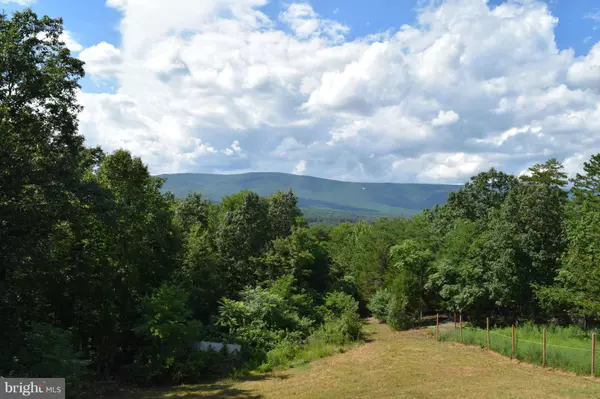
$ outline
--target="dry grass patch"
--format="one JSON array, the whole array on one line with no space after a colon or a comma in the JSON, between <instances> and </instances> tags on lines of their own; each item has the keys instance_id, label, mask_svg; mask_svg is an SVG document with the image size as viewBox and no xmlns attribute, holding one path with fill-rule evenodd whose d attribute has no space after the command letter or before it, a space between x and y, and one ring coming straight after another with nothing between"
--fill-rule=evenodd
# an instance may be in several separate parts
<instances>
[{"instance_id":1,"label":"dry grass patch","mask_svg":"<svg viewBox=\"0 0 600 399\"><path fill-rule=\"evenodd\" d=\"M390 330L387 326L371 321L365 328L369 335L370 342L341 354L311 362L308 366L266 376L255 376L239 381L228 381L218 384L181 387L168 391L149 391L132 393L118 399L164 399L182 397L216 398L221 397L245 399L258 398L339 399L358 398L523 398L600 398L600 382L595 379L574 376L536 367L529 367L477 348L451 343L436 343L428 332L421 330L398 332Z\"/></svg>"}]
</instances>

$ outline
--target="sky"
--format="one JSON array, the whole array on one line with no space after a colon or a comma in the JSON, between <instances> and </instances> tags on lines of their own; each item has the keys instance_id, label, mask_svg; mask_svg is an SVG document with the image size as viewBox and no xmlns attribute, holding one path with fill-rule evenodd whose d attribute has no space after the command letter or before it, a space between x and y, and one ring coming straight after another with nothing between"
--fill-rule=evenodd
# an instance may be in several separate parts
<instances>
[{"instance_id":1,"label":"sky","mask_svg":"<svg viewBox=\"0 0 600 399\"><path fill-rule=\"evenodd\" d=\"M123 147L143 159L153 174L191 172L215 173L276 172L302 174L347 181L386 182L458 183L492 167L519 175L532 165L556 157L571 175L581 170L584 161L600 150L600 2L596 0L315 0L311 1L239 0L0 0L0 5L7 13L30 6L37 14L64 18L64 42L87 66L78 100L84 106L79 127L89 146L100 145L107 153Z\"/></svg>"}]
</instances>

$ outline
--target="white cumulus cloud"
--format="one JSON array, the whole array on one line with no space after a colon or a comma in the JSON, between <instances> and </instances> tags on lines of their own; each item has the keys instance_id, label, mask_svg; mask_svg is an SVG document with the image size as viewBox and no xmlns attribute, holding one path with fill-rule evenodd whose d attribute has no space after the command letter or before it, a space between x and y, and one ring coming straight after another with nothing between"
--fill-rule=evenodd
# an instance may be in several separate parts
<instances>
[{"instance_id":1,"label":"white cumulus cloud","mask_svg":"<svg viewBox=\"0 0 600 399\"><path fill-rule=\"evenodd\" d=\"M74 39L72 33L69 31L65 30L60 37L60 40L64 42L67 47L71 52L76 53L81 52L84 48L83 46Z\"/></svg>"},{"instance_id":2,"label":"white cumulus cloud","mask_svg":"<svg viewBox=\"0 0 600 399\"><path fill-rule=\"evenodd\" d=\"M417 11L416 23L365 36L350 37L351 27L318 14L309 2L273 3L282 9L269 16L264 11L267 0L107 0L107 5L121 12L119 47L103 42L82 50L80 56L93 79L113 79L115 93L82 93L81 130L90 144L99 144L109 151L124 146L145 159L153 173L177 172L290 171L346 180L434 182L460 182L491 165L515 174L551 157L567 161L570 169L596 148L600 153L600 43L596 43L587 54L576 57L571 49L558 47L554 36L558 21L544 1L509 1L496 6L485 0L449 0L432 2Z\"/></svg>"},{"instance_id":3,"label":"white cumulus cloud","mask_svg":"<svg viewBox=\"0 0 600 399\"><path fill-rule=\"evenodd\" d=\"M0 0L0 4L15 4L23 6L28 6L36 3L38 1L36 0Z\"/></svg>"},{"instance_id":4,"label":"white cumulus cloud","mask_svg":"<svg viewBox=\"0 0 600 399\"><path fill-rule=\"evenodd\" d=\"M294 174L301 174L306 170L307 162L304 160L302 160L296 165L293 171Z\"/></svg>"},{"instance_id":5,"label":"white cumulus cloud","mask_svg":"<svg viewBox=\"0 0 600 399\"><path fill-rule=\"evenodd\" d=\"M432 125L436 127L440 126L449 125L453 124L459 121L460 117L457 113L451 110L449 111L439 111L437 117L432 120Z\"/></svg>"},{"instance_id":6,"label":"white cumulus cloud","mask_svg":"<svg viewBox=\"0 0 600 399\"><path fill-rule=\"evenodd\" d=\"M101 42L80 52L79 58L86 63L85 67L86 71L95 79L103 79L111 77L117 74L121 67L121 51L112 45L106 42Z\"/></svg>"}]
</instances>

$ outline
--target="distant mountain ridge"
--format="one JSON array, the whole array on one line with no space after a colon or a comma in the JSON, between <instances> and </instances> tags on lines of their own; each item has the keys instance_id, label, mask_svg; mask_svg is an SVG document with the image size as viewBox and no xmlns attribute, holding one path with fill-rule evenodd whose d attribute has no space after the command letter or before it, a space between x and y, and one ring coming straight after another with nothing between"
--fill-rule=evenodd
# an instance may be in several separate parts
<instances>
[{"instance_id":1,"label":"distant mountain ridge","mask_svg":"<svg viewBox=\"0 0 600 399\"><path fill-rule=\"evenodd\" d=\"M163 191L170 191L178 197L183 199L189 192L199 191L209 200L219 202L222 197L236 193L246 188L264 196L269 195L279 190L293 190L299 198L299 205L308 215L320 212L359 215L364 214L366 219L371 219L378 215L383 216L411 216L426 208L430 208L437 204L442 204L448 199L448 194L461 188L457 185L402 183L371 183L345 182L314 177L279 173L252 173L227 175L193 173L167 174L159 176L167 179L163 187Z\"/></svg>"}]
</instances>

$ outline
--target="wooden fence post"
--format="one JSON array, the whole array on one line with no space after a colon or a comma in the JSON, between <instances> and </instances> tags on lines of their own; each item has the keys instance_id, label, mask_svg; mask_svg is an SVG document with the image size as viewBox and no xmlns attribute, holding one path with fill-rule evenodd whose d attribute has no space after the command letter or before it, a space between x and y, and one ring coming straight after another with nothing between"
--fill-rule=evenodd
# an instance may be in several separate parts
<instances>
[{"instance_id":1,"label":"wooden fence post","mask_svg":"<svg viewBox=\"0 0 600 399\"><path fill-rule=\"evenodd\" d=\"M593 378L595 375L595 333L592 333L592 345L591 370L591 374Z\"/></svg>"},{"instance_id":2,"label":"wooden fence post","mask_svg":"<svg viewBox=\"0 0 600 399\"><path fill-rule=\"evenodd\" d=\"M436 342L439 342L439 312L436 316Z\"/></svg>"},{"instance_id":3,"label":"wooden fence post","mask_svg":"<svg viewBox=\"0 0 600 399\"><path fill-rule=\"evenodd\" d=\"M542 345L543 343L543 357L542 366L545 367L546 365L546 328L543 328Z\"/></svg>"},{"instance_id":4,"label":"wooden fence post","mask_svg":"<svg viewBox=\"0 0 600 399\"><path fill-rule=\"evenodd\" d=\"M513 359L515 355L515 326L513 323L512 328L512 344L511 359Z\"/></svg>"},{"instance_id":5,"label":"wooden fence post","mask_svg":"<svg viewBox=\"0 0 600 399\"><path fill-rule=\"evenodd\" d=\"M460 343L463 343L463 327L462 318L462 314L461 312L459 316L460 318Z\"/></svg>"},{"instance_id":6,"label":"wooden fence post","mask_svg":"<svg viewBox=\"0 0 600 399\"><path fill-rule=\"evenodd\" d=\"M454 327L456 330L457 326L456 313L456 312L454 312Z\"/></svg>"},{"instance_id":7,"label":"wooden fence post","mask_svg":"<svg viewBox=\"0 0 600 399\"><path fill-rule=\"evenodd\" d=\"M491 348L490 332L489 325L489 318L490 317L486 318L486 324L487 342L488 350L492 349Z\"/></svg>"}]
</instances>

